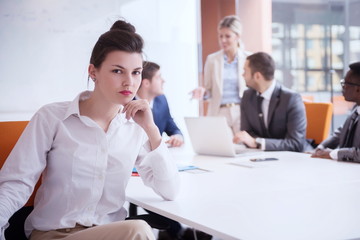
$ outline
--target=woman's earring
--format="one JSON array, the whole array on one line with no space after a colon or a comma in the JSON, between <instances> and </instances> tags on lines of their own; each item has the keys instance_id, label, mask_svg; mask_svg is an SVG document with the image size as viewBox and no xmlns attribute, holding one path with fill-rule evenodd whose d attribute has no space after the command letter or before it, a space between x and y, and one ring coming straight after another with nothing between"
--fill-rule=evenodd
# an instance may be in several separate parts
<instances>
[{"instance_id":1,"label":"woman's earring","mask_svg":"<svg viewBox=\"0 0 360 240\"><path fill-rule=\"evenodd\" d=\"M93 82L96 82L96 78L93 78Z\"/></svg>"}]
</instances>

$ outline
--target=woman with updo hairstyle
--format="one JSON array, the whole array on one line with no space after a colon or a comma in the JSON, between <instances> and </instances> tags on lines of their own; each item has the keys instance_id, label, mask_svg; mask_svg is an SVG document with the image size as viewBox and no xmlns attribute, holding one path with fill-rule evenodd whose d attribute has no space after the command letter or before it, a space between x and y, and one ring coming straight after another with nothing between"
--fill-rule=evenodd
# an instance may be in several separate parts
<instances>
[{"instance_id":1,"label":"woman with updo hairstyle","mask_svg":"<svg viewBox=\"0 0 360 240\"><path fill-rule=\"evenodd\" d=\"M34 208L25 222L25 233L30 240L50 240L54 239L69 240L94 240L155 239L150 226L142 220L125 220L127 213L123 206L125 202L125 188L135 166L144 183L166 200L173 200L178 192L179 178L176 166L160 136L159 131L153 120L151 109L146 100L133 100L141 82L143 38L135 32L135 28L129 23L119 20L105 33L100 36L93 49L88 70L89 79L94 81L94 90L81 92L73 101L53 103L44 106L35 113L0 171L0 216L1 238L11 216L26 203L31 194L38 179L42 176L42 183L36 194Z\"/></svg>"},{"instance_id":2,"label":"woman with updo hairstyle","mask_svg":"<svg viewBox=\"0 0 360 240\"><path fill-rule=\"evenodd\" d=\"M218 28L218 39L221 50L211 54L207 57L204 68L204 85L197 88L192 91L192 97L196 99L208 101L207 116L222 116L226 117L228 125L232 130L234 134L240 130L240 104L243 93L246 88L246 84L242 75L243 73L243 67L247 56L250 55L250 52L245 51L243 42L241 41L242 31L242 26L239 17L232 15L223 18L220 22Z\"/></svg>"}]
</instances>

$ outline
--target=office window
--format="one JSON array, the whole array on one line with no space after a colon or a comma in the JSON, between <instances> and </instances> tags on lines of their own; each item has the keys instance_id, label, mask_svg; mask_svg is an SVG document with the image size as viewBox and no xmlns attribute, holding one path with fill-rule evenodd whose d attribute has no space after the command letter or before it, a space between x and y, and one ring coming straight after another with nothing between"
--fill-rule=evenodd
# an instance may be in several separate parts
<instances>
[{"instance_id":1,"label":"office window","mask_svg":"<svg viewBox=\"0 0 360 240\"><path fill-rule=\"evenodd\" d=\"M359 61L360 59L360 27L358 26L351 26L349 29L350 37L349 50L350 54L349 58L353 61Z\"/></svg>"},{"instance_id":2,"label":"office window","mask_svg":"<svg viewBox=\"0 0 360 240\"><path fill-rule=\"evenodd\" d=\"M303 68L304 66L305 51L304 53L305 46L305 42L304 39L293 39L291 40L290 53L290 62L292 65L294 69Z\"/></svg>"},{"instance_id":3,"label":"office window","mask_svg":"<svg viewBox=\"0 0 360 240\"><path fill-rule=\"evenodd\" d=\"M313 97L314 101L319 102L333 102L335 115L332 129L342 124L347 113L352 105L344 101L341 90L340 81L344 76L350 62L360 61L360 16L360 0L315 0L306 2L302 1L278 0L272 0L272 55L276 63L276 68L275 78L286 86L304 95Z\"/></svg>"},{"instance_id":4,"label":"office window","mask_svg":"<svg viewBox=\"0 0 360 240\"><path fill-rule=\"evenodd\" d=\"M293 88L295 89L298 89L299 92L304 92L305 90L304 85L305 87L305 74L303 70L291 70L291 75L290 75L293 79L297 79L294 82Z\"/></svg>"},{"instance_id":5,"label":"office window","mask_svg":"<svg viewBox=\"0 0 360 240\"><path fill-rule=\"evenodd\" d=\"M277 71L278 79L283 82L286 86L297 91L314 93L327 92L332 88L340 94L339 81L343 76L349 63L360 59L360 22L356 20L360 17L360 0L346 1L312 1L312 3L294 3L294 1L275 1L273 3L273 17L272 30L273 56L277 64Z\"/></svg>"}]
</instances>

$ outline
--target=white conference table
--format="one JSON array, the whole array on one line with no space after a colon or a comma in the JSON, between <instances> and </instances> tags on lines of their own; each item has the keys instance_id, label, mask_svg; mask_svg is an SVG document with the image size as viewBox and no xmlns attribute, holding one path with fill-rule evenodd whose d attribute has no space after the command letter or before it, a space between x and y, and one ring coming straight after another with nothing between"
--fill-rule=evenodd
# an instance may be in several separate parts
<instances>
[{"instance_id":1,"label":"white conference table","mask_svg":"<svg viewBox=\"0 0 360 240\"><path fill-rule=\"evenodd\" d=\"M185 172L180 173L182 181L180 193L175 201L165 201L142 183L140 177L132 177L127 188L127 201L222 239L360 239L360 164L338 162L330 160L310 158L308 154L289 152L260 152L255 155L247 155L235 158L228 158L196 155L191 152L180 149L171 149L177 162L194 165L210 171L201 173ZM279 161L272 161L251 163L249 159L255 157L278 157ZM239 162L245 166L232 165L234 161Z\"/></svg>"}]
</instances>

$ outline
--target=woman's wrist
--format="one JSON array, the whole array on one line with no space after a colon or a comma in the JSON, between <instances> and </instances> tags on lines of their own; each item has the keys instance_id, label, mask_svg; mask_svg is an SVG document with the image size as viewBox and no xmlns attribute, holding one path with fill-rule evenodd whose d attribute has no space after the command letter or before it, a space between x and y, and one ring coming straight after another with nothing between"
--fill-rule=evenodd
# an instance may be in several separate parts
<instances>
[{"instance_id":1,"label":"woman's wrist","mask_svg":"<svg viewBox=\"0 0 360 240\"><path fill-rule=\"evenodd\" d=\"M156 149L160 144L162 140L158 127L154 124L153 124L151 125L150 125L145 128L143 128L148 137L150 143L151 149L152 150Z\"/></svg>"}]
</instances>

